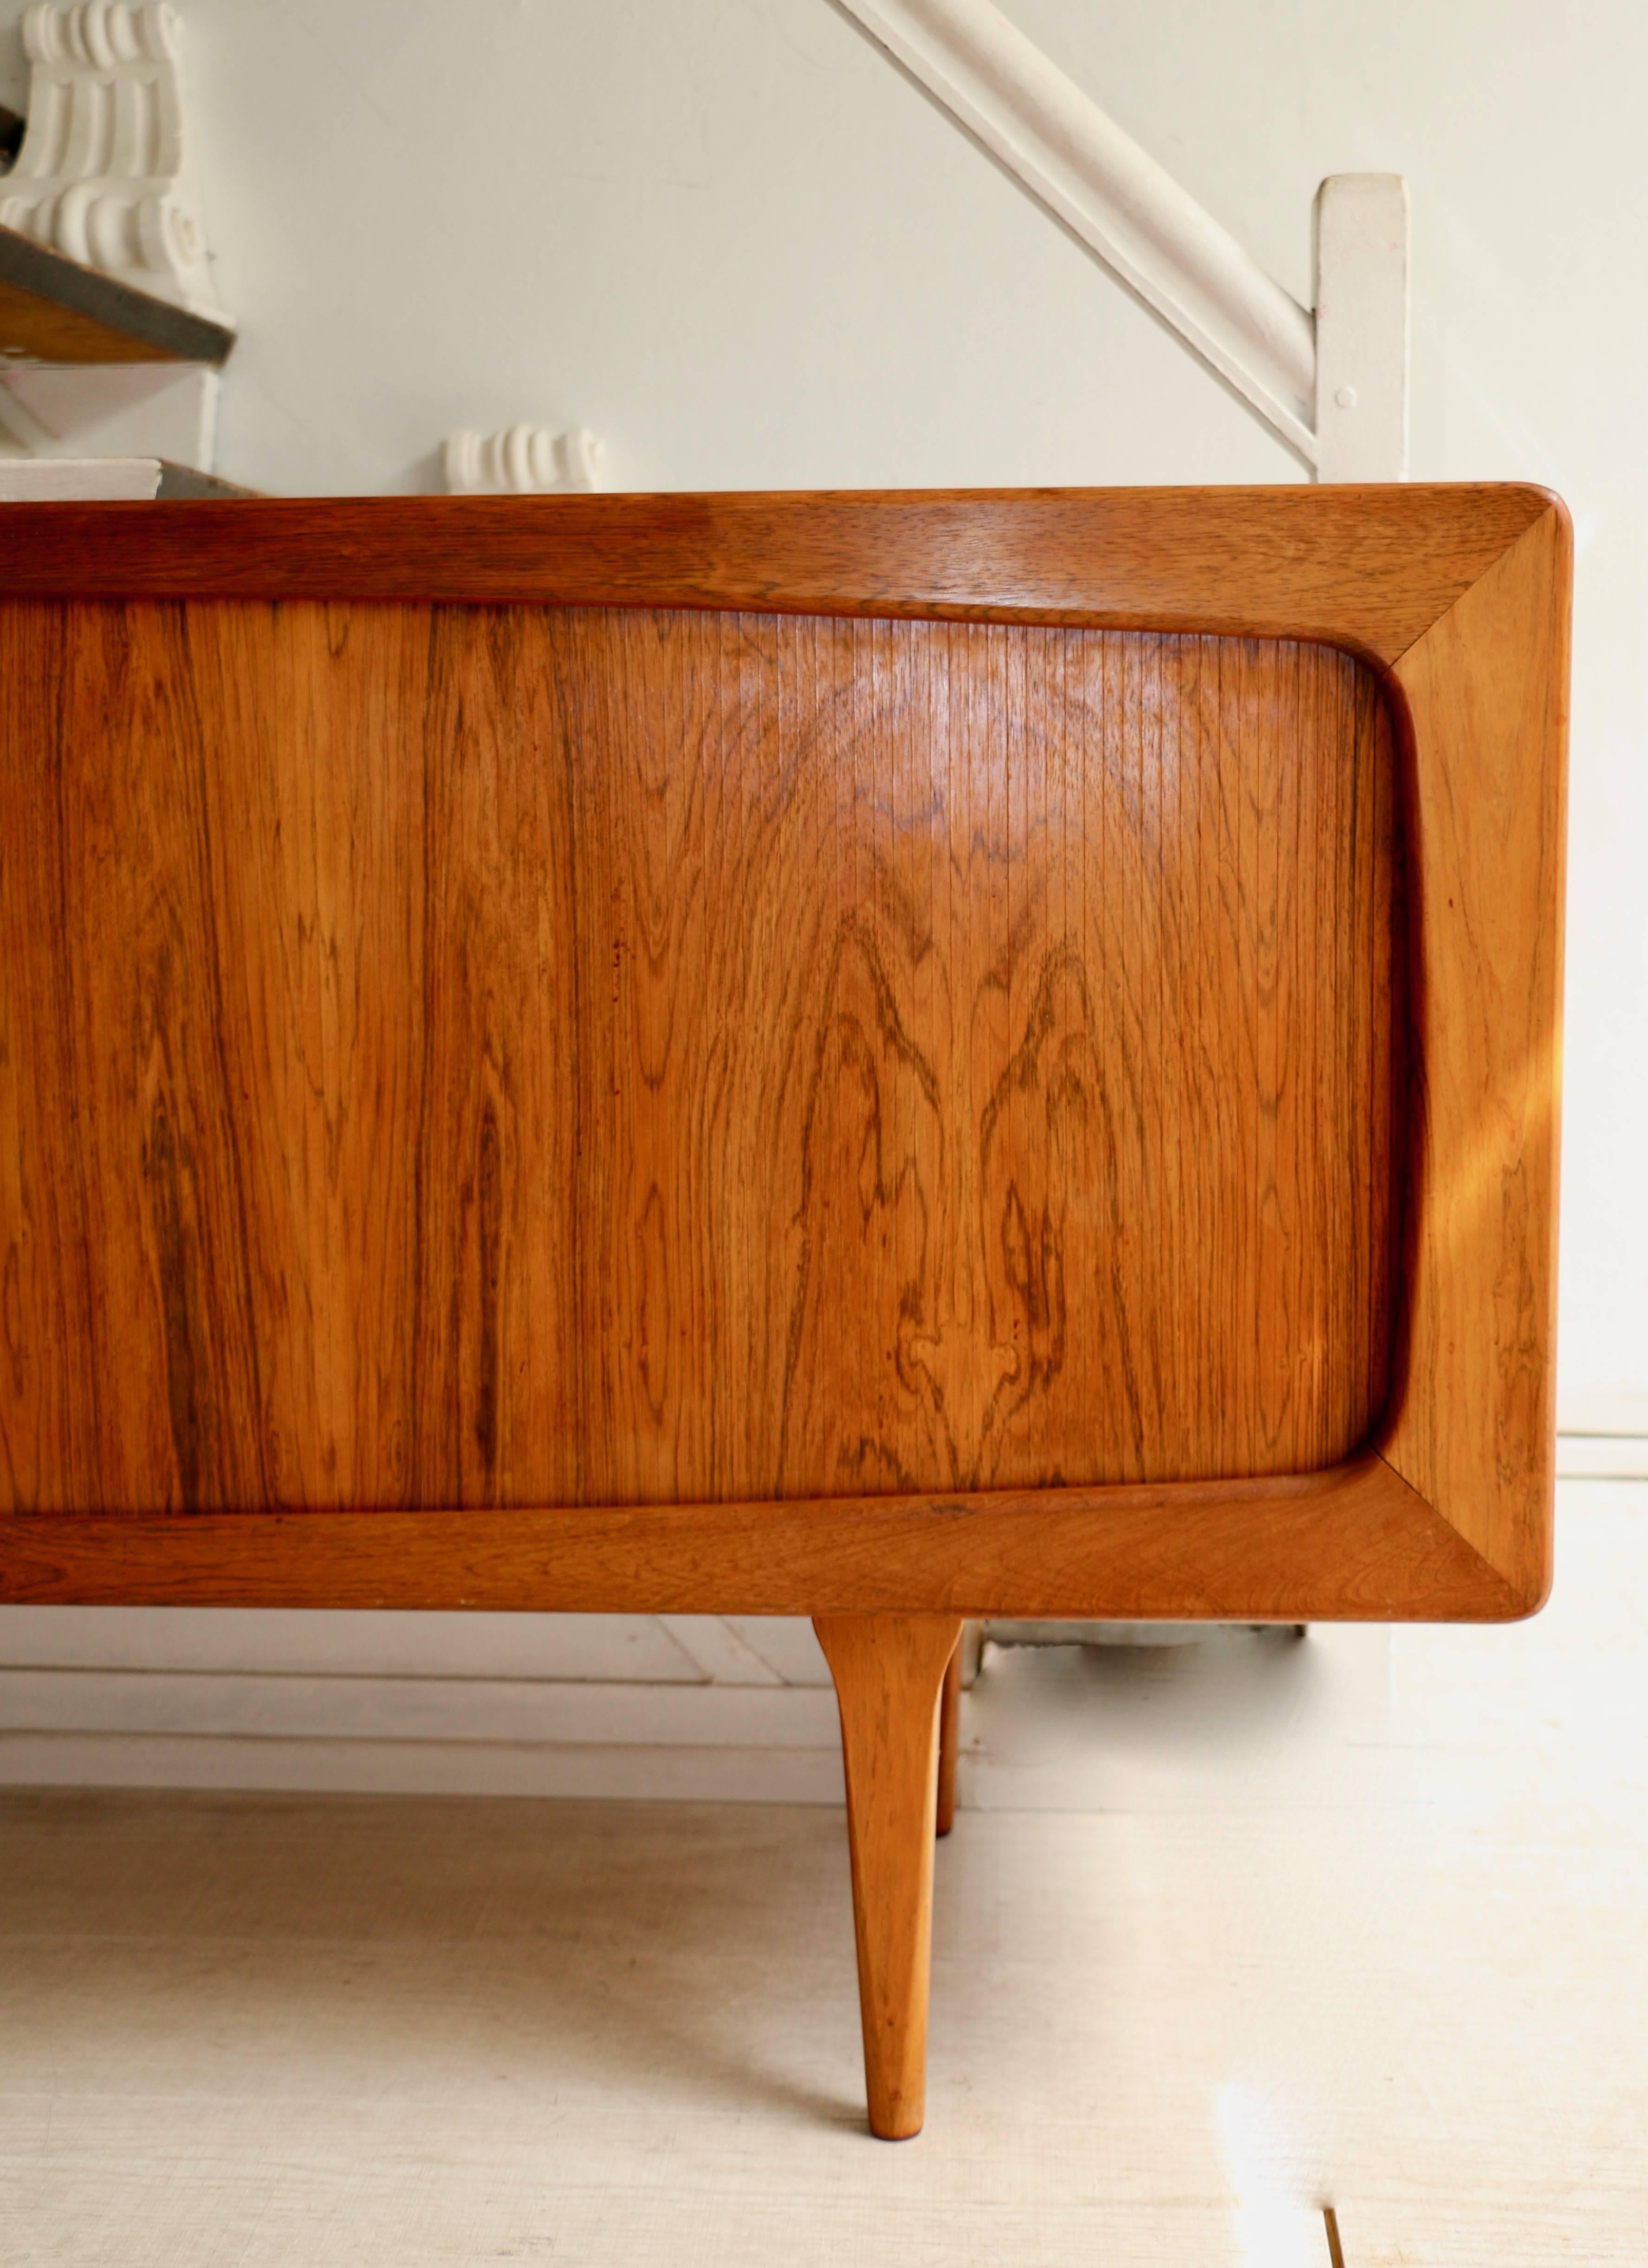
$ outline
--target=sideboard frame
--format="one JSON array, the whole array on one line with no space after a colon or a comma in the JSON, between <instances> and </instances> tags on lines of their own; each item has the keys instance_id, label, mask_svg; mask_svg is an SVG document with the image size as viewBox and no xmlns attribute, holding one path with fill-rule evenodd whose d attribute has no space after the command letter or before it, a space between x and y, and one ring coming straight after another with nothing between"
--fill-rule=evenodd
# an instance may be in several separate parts
<instances>
[{"instance_id":1,"label":"sideboard frame","mask_svg":"<svg viewBox=\"0 0 1648 2268\"><path fill-rule=\"evenodd\" d=\"M8 506L0 525L0 600L283 599L712 608L1037 623L1317 641L1351 652L1379 673L1399 725L1408 873L1410 1127L1407 1243L1394 1390L1376 1434L1350 1462L1307 1476L1010 1492L590 1508L11 1512L0 1516L0 1599L15 1602L1245 1620L1512 1619L1536 1609L1549 1589L1554 1482L1554 1360L1571 536L1561 502L1528 486L1328 488L435 499Z\"/></svg>"}]
</instances>

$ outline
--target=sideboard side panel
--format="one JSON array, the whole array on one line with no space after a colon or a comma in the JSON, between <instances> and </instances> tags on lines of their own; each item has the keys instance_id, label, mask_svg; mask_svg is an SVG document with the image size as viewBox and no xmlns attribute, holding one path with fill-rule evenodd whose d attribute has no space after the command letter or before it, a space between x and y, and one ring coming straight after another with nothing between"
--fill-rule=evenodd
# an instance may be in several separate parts
<instances>
[{"instance_id":1,"label":"sideboard side panel","mask_svg":"<svg viewBox=\"0 0 1648 2268\"><path fill-rule=\"evenodd\" d=\"M1563 510L1553 505L1402 659L1394 673L1409 704L1414 740L1412 841L1416 890L1416 1193L1406 1339L1385 1456L1509 1584L1523 1613L1540 1605L1551 1582L1555 1447L1556 1264L1571 528Z\"/></svg>"}]
</instances>

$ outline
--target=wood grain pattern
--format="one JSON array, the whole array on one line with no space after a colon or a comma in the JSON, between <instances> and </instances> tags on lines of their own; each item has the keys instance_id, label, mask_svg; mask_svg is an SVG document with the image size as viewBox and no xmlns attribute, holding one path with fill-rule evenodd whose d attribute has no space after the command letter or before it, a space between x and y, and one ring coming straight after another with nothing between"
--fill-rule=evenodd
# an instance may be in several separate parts
<instances>
[{"instance_id":1,"label":"wood grain pattern","mask_svg":"<svg viewBox=\"0 0 1648 2268\"><path fill-rule=\"evenodd\" d=\"M484 500L481 515L430 504L9 508L0 570L0 1591L11 1597L1171 1616L1510 1616L1536 1605L1547 1577L1568 540L1560 505L1519 488L990 497Z\"/></svg>"},{"instance_id":2,"label":"wood grain pattern","mask_svg":"<svg viewBox=\"0 0 1648 2268\"><path fill-rule=\"evenodd\" d=\"M93 364L194 361L220 366L232 348L235 335L231 328L66 258L15 230L0 226L0 353L50 363Z\"/></svg>"},{"instance_id":3,"label":"wood grain pattern","mask_svg":"<svg viewBox=\"0 0 1648 2268\"><path fill-rule=\"evenodd\" d=\"M73 1003L69 1056L9 1046L14 1078L59 1130L18 1145L18 1174L51 1202L7 1253L31 1309L87 1278L85 1335L30 1325L0 1418L12 1505L36 1510L731 1501L1276 1474L1331 1466L1365 1440L1384 1405L1397 1192L1392 1165L1397 847L1389 714L1359 666L1319 647L964 625L806 623L740 615L136 605L6 614L6 789L40 854L8 881L10 988ZM52 1231L80 1204L85 1236Z\"/></svg>"},{"instance_id":4,"label":"wood grain pattern","mask_svg":"<svg viewBox=\"0 0 1648 2268\"><path fill-rule=\"evenodd\" d=\"M178 358L168 348L133 338L94 315L58 303L0 274L0 342L13 355L59 364L171 362Z\"/></svg>"},{"instance_id":5,"label":"wood grain pattern","mask_svg":"<svg viewBox=\"0 0 1648 2268\"><path fill-rule=\"evenodd\" d=\"M1396 670L1420 754L1414 773L1419 902L1415 924L1427 1076L1413 1118L1418 1204L1407 1314L1406 1376L1382 1452L1510 1583L1527 1611L1540 1604L1550 1587L1555 1472L1555 1331L1563 955L1571 530L1564 514L1549 512L1403 657Z\"/></svg>"},{"instance_id":6,"label":"wood grain pattern","mask_svg":"<svg viewBox=\"0 0 1648 2268\"><path fill-rule=\"evenodd\" d=\"M835 1683L842 1729L869 2119L872 2133L885 2139L909 2139L921 2131L924 2115L932 1910L933 1847L938 1784L938 1711L945 1668L959 1646L961 1624L955 1616L850 1615L816 1617L814 1626Z\"/></svg>"},{"instance_id":7,"label":"wood grain pattern","mask_svg":"<svg viewBox=\"0 0 1648 2268\"><path fill-rule=\"evenodd\" d=\"M904 1611L909 1600L961 1616L1263 1621L1503 1618L1520 1611L1510 1584L1381 1457L1373 1454L1315 1476L914 1498L790 1499L763 1504L194 1514L0 1514L0 1564L8 1599L33 1602L204 1603L313 1607L803 1614Z\"/></svg>"},{"instance_id":8,"label":"wood grain pattern","mask_svg":"<svg viewBox=\"0 0 1648 2268\"><path fill-rule=\"evenodd\" d=\"M178 504L164 517L136 504L10 506L0 592L12 595L376 599L547 606L685 607L822 615L1058 622L1070 626L1305 639L1341 646L1379 666L1393 664L1554 502L1548 491L1525 485L1321 487L474 497Z\"/></svg>"}]
</instances>

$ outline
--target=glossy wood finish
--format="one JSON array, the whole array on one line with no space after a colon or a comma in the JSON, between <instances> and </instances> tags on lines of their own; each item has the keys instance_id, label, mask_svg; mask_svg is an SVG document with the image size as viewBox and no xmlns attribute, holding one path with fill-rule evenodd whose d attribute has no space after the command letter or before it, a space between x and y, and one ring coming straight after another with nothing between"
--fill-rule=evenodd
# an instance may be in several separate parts
<instances>
[{"instance_id":1,"label":"glossy wood finish","mask_svg":"<svg viewBox=\"0 0 1648 2268\"><path fill-rule=\"evenodd\" d=\"M1506 1618L1522 1609L1508 1582L1381 1457L1372 1454L1319 1475L1274 1479L916 1497L837 1498L739 1506L614 1506L532 1510L0 1516L0 1563L8 1598L34 1602L196 1603L655 1612L901 1612L911 1598L965 1616L1267 1621Z\"/></svg>"},{"instance_id":2,"label":"glossy wood finish","mask_svg":"<svg viewBox=\"0 0 1648 2268\"><path fill-rule=\"evenodd\" d=\"M887 618L953 618L1311 640L1343 648L1380 666L1394 663L1532 526L1557 506L1547 491L1525 486L1389 486L1261 489L867 492L284 501L178 508L164 520L139 504L16 506L8 514L4 595L394 599L479 604L695 608Z\"/></svg>"},{"instance_id":3,"label":"glossy wood finish","mask_svg":"<svg viewBox=\"0 0 1648 2268\"><path fill-rule=\"evenodd\" d=\"M951 1616L851 1616L815 1617L815 1628L835 1682L842 1727L869 2116L872 2132L881 2139L902 2139L918 2133L923 2122L931 1955L933 1852L938 1780L938 1710L945 1668L960 1646L960 1620Z\"/></svg>"},{"instance_id":4,"label":"glossy wood finish","mask_svg":"<svg viewBox=\"0 0 1648 2268\"><path fill-rule=\"evenodd\" d=\"M1557 1202L1571 538L1565 516L1553 512L1527 531L1396 665L1414 737L1415 938L1426 1076L1412 1116L1416 1204L1403 1374L1381 1445L1386 1457L1533 1606L1546 1595L1551 1578Z\"/></svg>"},{"instance_id":5,"label":"glossy wood finish","mask_svg":"<svg viewBox=\"0 0 1648 2268\"><path fill-rule=\"evenodd\" d=\"M1567 532L1536 490L1302 490L1084 497L622 499L326 506L12 507L0 583L4 667L0 1230L6 1274L0 1580L7 1595L1145 1616L1507 1615L1535 1604L1545 1582ZM430 598L609 600L615 610L522 614L320 604L412 589ZM70 580L107 593L309 593L309 604L29 604ZM983 616L1004 623L780 622L772 612ZM1448 1209L1461 1159L1484 1198ZM1347 652L1394 664L1382 691Z\"/></svg>"},{"instance_id":6,"label":"glossy wood finish","mask_svg":"<svg viewBox=\"0 0 1648 2268\"><path fill-rule=\"evenodd\" d=\"M944 624L805 624L741 615L200 606L182 618L140 605L4 615L8 802L25 855L7 895L7 1029L48 1001L72 1003L55 1063L40 1026L11 1050L26 1071L28 1226L13 1292L33 1360L0 1405L13 1501L39 1511L723 1502L1299 1472L1335 1464L1364 1440L1384 1404L1397 1194L1393 1160L1395 791L1388 715L1366 671L1323 648Z\"/></svg>"}]
</instances>

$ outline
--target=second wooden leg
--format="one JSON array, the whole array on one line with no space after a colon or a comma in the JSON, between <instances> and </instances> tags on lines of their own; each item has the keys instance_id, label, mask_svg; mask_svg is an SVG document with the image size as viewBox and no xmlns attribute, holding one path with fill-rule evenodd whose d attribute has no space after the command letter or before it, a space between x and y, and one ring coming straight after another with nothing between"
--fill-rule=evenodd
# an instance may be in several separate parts
<instances>
[{"instance_id":1,"label":"second wooden leg","mask_svg":"<svg viewBox=\"0 0 1648 2268\"><path fill-rule=\"evenodd\" d=\"M944 1616L842 1616L815 1618L815 1627L835 1683L842 1733L867 2093L872 2131L883 2139L904 2139L918 2132L923 2119L934 1830L937 1806L938 1702L945 1669L960 1642L960 1618Z\"/></svg>"},{"instance_id":2,"label":"second wooden leg","mask_svg":"<svg viewBox=\"0 0 1648 2268\"><path fill-rule=\"evenodd\" d=\"M939 1705L936 1834L942 1837L951 1833L954 1819L959 1742L961 1680L961 1641L959 1638L945 1672Z\"/></svg>"}]
</instances>

